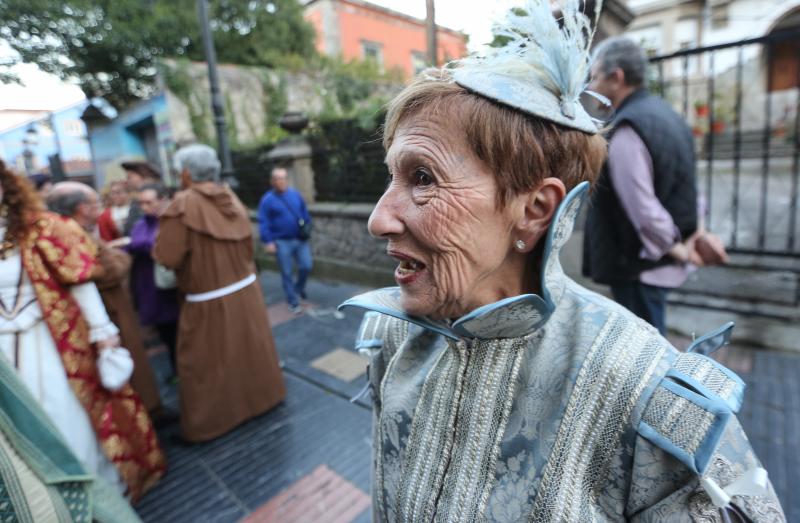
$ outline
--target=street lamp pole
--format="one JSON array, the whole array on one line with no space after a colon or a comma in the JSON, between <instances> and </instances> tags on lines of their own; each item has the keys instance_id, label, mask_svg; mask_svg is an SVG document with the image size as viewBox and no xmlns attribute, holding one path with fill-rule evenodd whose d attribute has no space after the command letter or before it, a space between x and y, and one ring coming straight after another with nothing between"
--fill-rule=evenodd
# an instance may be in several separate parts
<instances>
[{"instance_id":1,"label":"street lamp pole","mask_svg":"<svg viewBox=\"0 0 800 523\"><path fill-rule=\"evenodd\" d=\"M208 70L211 98L211 102L222 165L222 174L224 178L233 175L233 170L225 122L224 110L217 71L216 56L213 38L209 24L207 0L197 0L197 7Z\"/></svg>"}]
</instances>

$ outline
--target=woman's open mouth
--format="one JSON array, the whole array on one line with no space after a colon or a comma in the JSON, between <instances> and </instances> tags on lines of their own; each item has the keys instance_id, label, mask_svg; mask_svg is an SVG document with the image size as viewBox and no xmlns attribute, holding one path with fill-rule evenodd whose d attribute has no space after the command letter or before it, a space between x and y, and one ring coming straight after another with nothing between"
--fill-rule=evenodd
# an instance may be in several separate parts
<instances>
[{"instance_id":1,"label":"woman's open mouth","mask_svg":"<svg viewBox=\"0 0 800 523\"><path fill-rule=\"evenodd\" d=\"M411 283L416 280L425 269L427 265L402 253L396 252L389 252L389 255L398 260L399 263L395 271L395 278L398 284L402 285Z\"/></svg>"},{"instance_id":2,"label":"woman's open mouth","mask_svg":"<svg viewBox=\"0 0 800 523\"><path fill-rule=\"evenodd\" d=\"M397 271L403 274L411 274L421 270L425 267L421 262L411 261L402 261L398 266Z\"/></svg>"}]
</instances>

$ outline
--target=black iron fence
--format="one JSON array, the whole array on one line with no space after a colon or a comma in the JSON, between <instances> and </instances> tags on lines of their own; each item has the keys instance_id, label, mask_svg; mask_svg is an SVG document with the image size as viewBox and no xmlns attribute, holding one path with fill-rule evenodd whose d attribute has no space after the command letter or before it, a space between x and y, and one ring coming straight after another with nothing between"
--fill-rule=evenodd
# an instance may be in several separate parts
<instances>
[{"instance_id":1,"label":"black iron fence","mask_svg":"<svg viewBox=\"0 0 800 523\"><path fill-rule=\"evenodd\" d=\"M356 120L338 120L319 124L310 137L313 152L312 165L315 175L315 185L318 201L376 203L385 189L388 171L384 163L384 154L379 129L363 129Z\"/></svg>"},{"instance_id":2,"label":"black iron fence","mask_svg":"<svg viewBox=\"0 0 800 523\"><path fill-rule=\"evenodd\" d=\"M384 154L379 131L375 129L363 129L356 120L339 120L319 123L306 136L312 147L312 164L317 202L346 202L375 203L384 191L388 172L384 163ZM274 163L267 155L275 145L267 145L256 149L233 151L232 156L236 181L236 191L241 200L249 207L256 208L261 197L270 187L269 179Z\"/></svg>"},{"instance_id":3,"label":"black iron fence","mask_svg":"<svg viewBox=\"0 0 800 523\"><path fill-rule=\"evenodd\" d=\"M742 41L685 50L651 59L654 72L650 87L671 102L692 125L698 151L698 178L707 206L706 226L723 237L732 251L759 254L800 256L800 217L798 213L798 189L800 160L800 89L800 29Z\"/></svg>"},{"instance_id":4,"label":"black iron fence","mask_svg":"<svg viewBox=\"0 0 800 523\"><path fill-rule=\"evenodd\" d=\"M237 194L244 204L253 209L257 207L261 197L270 187L270 175L273 165L267 156L274 146L268 145L260 148L249 150L236 150L232 152L232 160L236 181L234 187Z\"/></svg>"}]
</instances>

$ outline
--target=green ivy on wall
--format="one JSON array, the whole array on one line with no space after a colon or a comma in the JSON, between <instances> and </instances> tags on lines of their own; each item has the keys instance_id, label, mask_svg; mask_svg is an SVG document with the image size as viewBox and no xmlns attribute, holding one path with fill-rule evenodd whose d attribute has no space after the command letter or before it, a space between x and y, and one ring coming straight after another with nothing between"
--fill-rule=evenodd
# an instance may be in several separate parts
<instances>
[{"instance_id":1,"label":"green ivy on wall","mask_svg":"<svg viewBox=\"0 0 800 523\"><path fill-rule=\"evenodd\" d=\"M264 143L274 143L288 135L279 125L280 117L285 113L288 107L287 84L286 76L285 72L277 71L273 73L267 70L258 70L262 88L262 103L264 108L265 118L265 125L259 142Z\"/></svg>"},{"instance_id":2,"label":"green ivy on wall","mask_svg":"<svg viewBox=\"0 0 800 523\"><path fill-rule=\"evenodd\" d=\"M326 121L341 119L364 121L364 127L371 127L374 123L374 117L382 106L388 101L388 97L375 94L381 86L392 85L402 85L402 74L399 70L382 71L378 64L372 61L344 61L338 58L322 56L318 58L323 77L321 84L324 98L324 107L322 112L316 116L321 120Z\"/></svg>"},{"instance_id":3,"label":"green ivy on wall","mask_svg":"<svg viewBox=\"0 0 800 523\"><path fill-rule=\"evenodd\" d=\"M320 56L302 61L288 59L277 68L272 69L241 66L244 73L256 78L260 85L262 93L253 93L252 101L247 101L254 109L249 111L235 110L233 97L243 94L224 92L224 106L229 142L234 149L251 150L267 144L273 144L286 137L287 133L279 125L280 118L289 108L288 90L296 74L311 79L307 84L316 92L308 93L314 107L304 109L312 122L310 130L322 123L343 120L353 122L364 129L373 129L378 125L381 112L389 97L402 86L402 75L397 71L384 72L373 62L354 61L346 62L340 59ZM165 87L187 106L191 129L197 140L206 143L214 143L213 122L204 68L185 60L172 60L160 65L160 74Z\"/></svg>"},{"instance_id":4,"label":"green ivy on wall","mask_svg":"<svg viewBox=\"0 0 800 523\"><path fill-rule=\"evenodd\" d=\"M159 72L167 89L186 105L189 112L190 124L193 132L198 141L202 143L212 143L212 138L209 126L211 117L210 110L210 100L205 89L197 89L198 82L192 77L189 60L175 60L171 64L161 63Z\"/></svg>"}]
</instances>

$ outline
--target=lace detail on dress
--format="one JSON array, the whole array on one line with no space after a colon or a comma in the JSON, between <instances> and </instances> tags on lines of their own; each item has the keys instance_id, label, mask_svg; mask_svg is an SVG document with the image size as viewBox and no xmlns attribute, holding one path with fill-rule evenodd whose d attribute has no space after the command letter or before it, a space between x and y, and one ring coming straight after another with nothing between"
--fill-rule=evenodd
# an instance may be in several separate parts
<instances>
[{"instance_id":1,"label":"lace detail on dress","mask_svg":"<svg viewBox=\"0 0 800 523\"><path fill-rule=\"evenodd\" d=\"M732 502L741 511L755 523L774 523L785 522L785 518L776 498L772 496L734 496ZM712 503L709 496L701 490L692 495L689 504L689 513L695 523L715 523L724 521L719 511ZM741 463L734 464L722 455L716 455L709 468L708 476L715 479L719 485L725 487L740 477L745 473L745 468ZM732 515L731 521L737 521L736 515Z\"/></svg>"},{"instance_id":2,"label":"lace detail on dress","mask_svg":"<svg viewBox=\"0 0 800 523\"><path fill-rule=\"evenodd\" d=\"M708 495L704 491L699 491L692 495L689 501L689 513L694 523L722 523L722 518L719 511L712 503Z\"/></svg>"}]
</instances>

